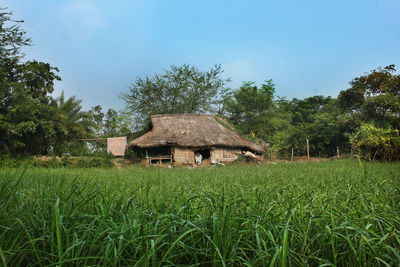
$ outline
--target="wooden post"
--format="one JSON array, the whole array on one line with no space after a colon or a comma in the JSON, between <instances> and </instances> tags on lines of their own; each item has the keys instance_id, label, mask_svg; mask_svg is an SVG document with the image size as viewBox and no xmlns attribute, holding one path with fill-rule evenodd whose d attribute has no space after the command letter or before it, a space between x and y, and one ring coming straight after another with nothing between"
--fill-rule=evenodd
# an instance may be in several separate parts
<instances>
[{"instance_id":1,"label":"wooden post","mask_svg":"<svg viewBox=\"0 0 400 267\"><path fill-rule=\"evenodd\" d=\"M149 164L149 161L148 152L146 148L145 152L146 150L146 159Z\"/></svg>"},{"instance_id":2,"label":"wooden post","mask_svg":"<svg viewBox=\"0 0 400 267\"><path fill-rule=\"evenodd\" d=\"M309 161L309 139L308 138L306 139L307 143L307 158Z\"/></svg>"},{"instance_id":3,"label":"wooden post","mask_svg":"<svg viewBox=\"0 0 400 267\"><path fill-rule=\"evenodd\" d=\"M294 157L294 149L292 146L291 153L291 161L293 161Z\"/></svg>"},{"instance_id":4,"label":"wooden post","mask_svg":"<svg viewBox=\"0 0 400 267\"><path fill-rule=\"evenodd\" d=\"M340 158L340 149L338 145L337 148L337 158Z\"/></svg>"}]
</instances>

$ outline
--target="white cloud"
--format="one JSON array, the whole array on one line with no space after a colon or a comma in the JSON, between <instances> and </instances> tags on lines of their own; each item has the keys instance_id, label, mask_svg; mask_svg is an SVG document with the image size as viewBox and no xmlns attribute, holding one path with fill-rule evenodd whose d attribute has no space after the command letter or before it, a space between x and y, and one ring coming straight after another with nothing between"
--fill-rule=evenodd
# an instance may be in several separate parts
<instances>
[{"instance_id":1,"label":"white cloud","mask_svg":"<svg viewBox=\"0 0 400 267\"><path fill-rule=\"evenodd\" d=\"M70 20L75 20L75 24L77 24L91 30L104 27L106 24L104 17L100 9L96 6L95 1L91 0L73 0L68 2L64 5L63 10L65 15L70 16Z\"/></svg>"}]
</instances>

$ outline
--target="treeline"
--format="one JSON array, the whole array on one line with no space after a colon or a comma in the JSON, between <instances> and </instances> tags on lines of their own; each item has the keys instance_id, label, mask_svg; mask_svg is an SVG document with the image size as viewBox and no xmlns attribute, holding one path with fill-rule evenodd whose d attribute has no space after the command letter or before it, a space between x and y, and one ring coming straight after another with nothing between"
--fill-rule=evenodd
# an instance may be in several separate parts
<instances>
[{"instance_id":1,"label":"treeline","mask_svg":"<svg viewBox=\"0 0 400 267\"><path fill-rule=\"evenodd\" d=\"M126 136L131 140L148 130L149 116L153 114L180 113L205 113L218 114L228 119L235 127L236 131L253 141L268 143L270 147L269 152L276 156L287 157L293 148L297 155L305 155L306 140L309 139L311 156L334 156L338 150L342 153L356 153L370 159L400 160L400 75L397 75L394 65L376 69L351 81L349 89L341 91L336 98L320 96L315 96L302 99L287 99L276 96L273 80L266 80L262 85L257 85L253 82L244 82L240 88L234 89L226 88L227 80L222 78L223 70L219 64L204 72L190 65L172 66L163 73L136 79L127 91L121 93L120 98L126 103L126 109L119 111L111 109L104 112L100 106L96 106L87 111L82 110L81 101L75 97L65 98L63 93L58 97L52 97L55 82L62 79L58 76L58 69L47 63L36 61L23 62L22 47L31 45L31 41L21 27L22 21L12 20L11 14L4 9L0 9L0 146L1 152L16 155L85 155L105 150L105 143L93 143L89 145L79 139Z\"/></svg>"},{"instance_id":2,"label":"treeline","mask_svg":"<svg viewBox=\"0 0 400 267\"><path fill-rule=\"evenodd\" d=\"M318 96L309 97L304 99L289 99L274 97L275 91L273 82L269 79L259 87L252 83L248 82L238 89L231 91L225 99L225 108L223 114L237 127L239 132L248 136L254 140L258 140L269 143L273 152L281 156L288 156L293 147L297 155L305 155L307 138L310 145L310 155L315 156L333 156L339 153L355 153L370 159L400 160L400 140L399 136L400 120L400 75L395 75L395 66L391 65L370 72L351 81L349 89L341 91L337 98Z\"/></svg>"},{"instance_id":3,"label":"treeline","mask_svg":"<svg viewBox=\"0 0 400 267\"><path fill-rule=\"evenodd\" d=\"M188 65L173 66L162 74L156 74L151 77L139 78L132 84L128 91L120 94L137 123L144 129L150 115L172 113L216 113L228 119L238 132L252 141L267 143L270 145L269 154L279 157L288 157L293 148L296 155L305 155L308 139L310 155L328 157L345 153L353 153L369 159L400 160L400 75L397 75L394 65L376 69L352 80L348 89L340 92L337 98L318 96L309 97L304 99L287 99L276 96L274 83L271 79L258 86L253 82L246 82L238 89L226 89L225 84L230 81L222 79L223 71L219 65L215 66L208 72L203 72L196 68Z\"/></svg>"}]
</instances>

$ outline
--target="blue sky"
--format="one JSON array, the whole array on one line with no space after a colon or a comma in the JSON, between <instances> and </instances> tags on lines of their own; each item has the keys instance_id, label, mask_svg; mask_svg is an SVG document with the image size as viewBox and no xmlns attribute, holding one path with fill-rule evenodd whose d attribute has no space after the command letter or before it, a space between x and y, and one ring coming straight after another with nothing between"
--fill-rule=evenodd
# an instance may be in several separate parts
<instances>
[{"instance_id":1,"label":"blue sky","mask_svg":"<svg viewBox=\"0 0 400 267\"><path fill-rule=\"evenodd\" d=\"M225 76L233 81L226 86L237 89L243 81L255 81L259 84L266 79L273 79L276 85L276 92L279 96L303 98L315 95L336 96L340 90L346 89L350 80L379 66L397 64L400 69L400 0L328 0L302 1L278 0L252 1L166 0L162 1L84 0L3 0L0 5L12 11L15 19L22 19L26 22L23 26L34 45L24 50L27 58L47 62L59 68L62 81L56 84L56 96L63 90L66 96L74 95L83 100L84 109L100 104L105 108L121 109L124 103L118 97L136 78L159 73L173 65L192 64L206 71L219 62L223 67Z\"/></svg>"}]
</instances>

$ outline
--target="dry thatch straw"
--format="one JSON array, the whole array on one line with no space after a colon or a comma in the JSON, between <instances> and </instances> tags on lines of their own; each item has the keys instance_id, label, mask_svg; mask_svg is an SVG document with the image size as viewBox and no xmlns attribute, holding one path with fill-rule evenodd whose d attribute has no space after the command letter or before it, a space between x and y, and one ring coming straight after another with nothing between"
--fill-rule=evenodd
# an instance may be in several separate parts
<instances>
[{"instance_id":1,"label":"dry thatch straw","mask_svg":"<svg viewBox=\"0 0 400 267\"><path fill-rule=\"evenodd\" d=\"M182 114L166 114L162 115L155 115L151 116L152 130L129 143L129 146L133 146L141 148L147 148L165 146L190 147L194 148L211 147L223 147L247 149L259 153L264 153L266 148L265 144L261 144L253 143L248 141L237 133L233 131L233 127L222 118L214 115Z\"/></svg>"}]
</instances>

